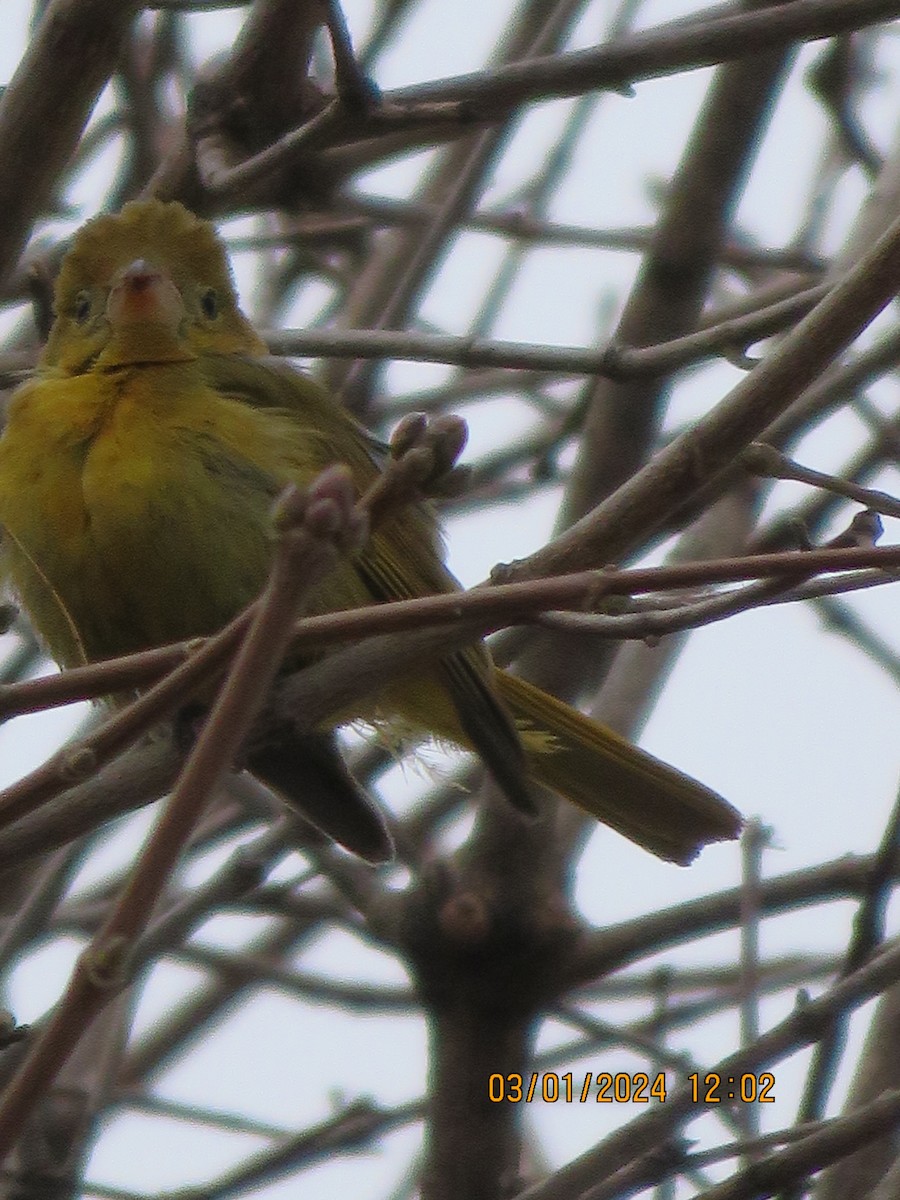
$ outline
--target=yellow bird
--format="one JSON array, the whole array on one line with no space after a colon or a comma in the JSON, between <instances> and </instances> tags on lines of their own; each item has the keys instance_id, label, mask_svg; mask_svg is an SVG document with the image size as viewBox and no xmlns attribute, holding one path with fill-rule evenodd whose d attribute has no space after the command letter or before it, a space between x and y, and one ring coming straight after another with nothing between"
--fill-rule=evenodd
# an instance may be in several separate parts
<instances>
[{"instance_id":1,"label":"yellow bird","mask_svg":"<svg viewBox=\"0 0 900 1200\"><path fill-rule=\"evenodd\" d=\"M334 398L310 379L272 357L239 308L226 253L213 229L179 204L150 201L128 203L119 214L99 216L81 228L63 262L55 290L55 322L35 376L13 395L0 445L0 516L6 575L54 658L63 668L215 632L261 592L271 560L271 503L289 481L304 486L330 463L347 464L361 492L378 476L374 444ZM705 843L737 837L742 820L721 797L538 688L493 666L482 645L454 653L367 698L350 718L387 720L478 752L514 804L533 810L531 780L543 784L661 858L687 864ZM376 810L335 754L332 731L302 738L284 729L252 754L247 765L328 835L373 862L390 856L390 839ZM443 565L434 517L424 504L388 519L360 555L338 567L308 599L307 611L324 612L457 589L458 584Z\"/></svg>"}]
</instances>

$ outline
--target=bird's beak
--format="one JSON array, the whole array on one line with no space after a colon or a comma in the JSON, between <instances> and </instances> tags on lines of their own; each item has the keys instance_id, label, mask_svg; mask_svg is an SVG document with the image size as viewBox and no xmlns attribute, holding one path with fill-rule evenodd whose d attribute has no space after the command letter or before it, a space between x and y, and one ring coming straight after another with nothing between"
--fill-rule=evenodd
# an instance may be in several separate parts
<instances>
[{"instance_id":1,"label":"bird's beak","mask_svg":"<svg viewBox=\"0 0 900 1200\"><path fill-rule=\"evenodd\" d=\"M171 277L166 271L142 259L137 259L118 272L113 280L107 303L107 317L113 330L134 324L148 324L161 325L177 335L185 315L183 299Z\"/></svg>"},{"instance_id":2,"label":"bird's beak","mask_svg":"<svg viewBox=\"0 0 900 1200\"><path fill-rule=\"evenodd\" d=\"M183 299L169 272L139 258L125 266L112 278L106 308L110 336L97 361L98 366L109 369L144 364L192 361L197 357L185 339L184 328L186 314Z\"/></svg>"}]
</instances>

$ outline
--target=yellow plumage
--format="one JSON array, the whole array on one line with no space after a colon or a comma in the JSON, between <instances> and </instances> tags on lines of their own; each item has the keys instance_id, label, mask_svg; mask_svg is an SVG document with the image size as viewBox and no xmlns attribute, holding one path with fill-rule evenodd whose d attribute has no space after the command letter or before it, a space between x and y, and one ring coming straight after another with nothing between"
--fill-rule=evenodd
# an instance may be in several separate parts
<instances>
[{"instance_id":1,"label":"yellow plumage","mask_svg":"<svg viewBox=\"0 0 900 1200\"><path fill-rule=\"evenodd\" d=\"M367 436L321 387L272 358L238 308L226 256L213 230L179 205L139 202L85 225L63 263L55 293L56 320L38 371L13 397L0 447L0 511L8 576L54 657L65 667L215 631L259 593L271 556L270 504L288 481L303 485L330 463L345 462L362 491L377 477L377 461ZM393 715L417 729L478 750L515 803L531 807L527 777L543 782L654 853L686 863L705 842L736 836L741 822L732 808L701 785L647 755L539 689L494 669L483 646L457 653L368 699L354 716ZM387 521L357 560L342 564L310 598L310 611L328 611L456 588L442 562L431 512L422 506ZM249 764L332 836L370 858L383 858L389 844L366 800L355 793L325 738L298 743L287 734ZM311 799L315 771L328 785Z\"/></svg>"}]
</instances>

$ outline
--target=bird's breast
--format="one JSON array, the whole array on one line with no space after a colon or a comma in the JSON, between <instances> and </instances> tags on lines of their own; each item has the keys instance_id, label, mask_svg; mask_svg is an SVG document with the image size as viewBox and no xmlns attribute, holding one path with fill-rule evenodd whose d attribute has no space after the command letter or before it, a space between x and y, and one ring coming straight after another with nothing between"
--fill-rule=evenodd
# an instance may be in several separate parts
<instances>
[{"instance_id":1,"label":"bird's breast","mask_svg":"<svg viewBox=\"0 0 900 1200\"><path fill-rule=\"evenodd\" d=\"M13 581L55 657L67 664L121 653L215 631L256 594L264 581L271 552L268 511L279 484L263 468L240 455L217 435L216 397L164 370L136 371L40 382L16 397L0 447L0 517L7 531L7 557Z\"/></svg>"}]
</instances>

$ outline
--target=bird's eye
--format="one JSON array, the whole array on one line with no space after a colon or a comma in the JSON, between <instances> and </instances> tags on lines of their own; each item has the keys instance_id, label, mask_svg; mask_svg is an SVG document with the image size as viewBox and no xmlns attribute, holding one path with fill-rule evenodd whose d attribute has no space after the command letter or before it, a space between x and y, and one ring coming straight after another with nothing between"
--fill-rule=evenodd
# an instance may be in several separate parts
<instances>
[{"instance_id":1,"label":"bird's eye","mask_svg":"<svg viewBox=\"0 0 900 1200\"><path fill-rule=\"evenodd\" d=\"M86 291L82 291L76 296L73 309L74 318L78 324L84 324L91 315L92 305L90 293Z\"/></svg>"},{"instance_id":2,"label":"bird's eye","mask_svg":"<svg viewBox=\"0 0 900 1200\"><path fill-rule=\"evenodd\" d=\"M218 295L214 289L210 288L203 292L200 299L201 311L206 318L212 320L219 314L219 306Z\"/></svg>"}]
</instances>

